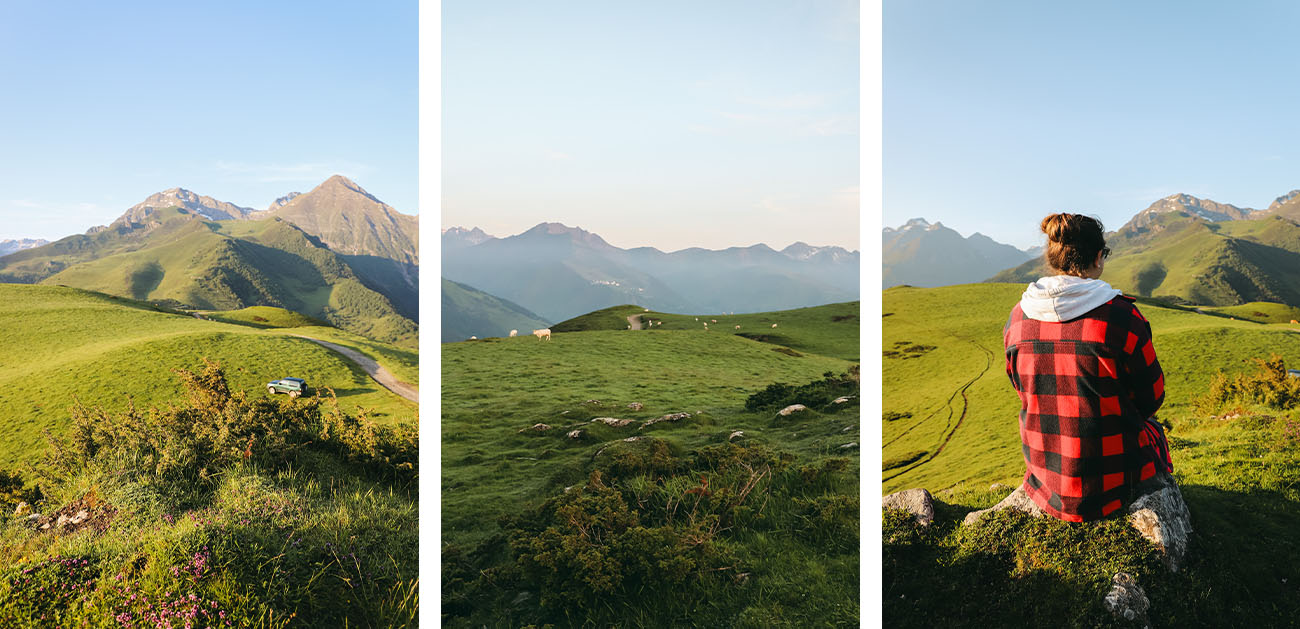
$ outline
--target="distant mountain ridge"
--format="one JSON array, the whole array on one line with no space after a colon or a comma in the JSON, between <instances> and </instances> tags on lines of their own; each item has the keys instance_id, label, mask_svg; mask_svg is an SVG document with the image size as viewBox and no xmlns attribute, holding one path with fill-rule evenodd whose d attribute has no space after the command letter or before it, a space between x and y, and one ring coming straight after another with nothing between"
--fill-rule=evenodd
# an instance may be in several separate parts
<instances>
[{"instance_id":1,"label":"distant mountain ridge","mask_svg":"<svg viewBox=\"0 0 1300 629\"><path fill-rule=\"evenodd\" d=\"M757 312L855 300L858 294L860 254L837 247L813 247L799 242L779 252L763 244L717 250L693 248L667 253L652 247L624 249L609 244L597 234L561 223L543 222L519 234L498 239L478 229L450 228L443 231L442 267L444 277L510 301L555 322L614 305L635 303L662 310L682 312Z\"/></svg>"},{"instance_id":2,"label":"distant mountain ridge","mask_svg":"<svg viewBox=\"0 0 1300 629\"><path fill-rule=\"evenodd\" d=\"M440 335L442 343L465 340L473 336L484 338L495 336L506 337L511 329L518 330L521 335L529 335L533 329L546 328L549 324L539 316L516 304L476 289L470 286L442 278L441 289L442 318Z\"/></svg>"},{"instance_id":3,"label":"distant mountain ridge","mask_svg":"<svg viewBox=\"0 0 1300 629\"><path fill-rule=\"evenodd\" d=\"M151 195L107 226L0 258L0 281L61 284L144 300L161 301L205 309L229 310L259 305L282 307L325 320L344 329L394 343L414 344L418 329L418 233L415 217L399 214L348 179L335 175L308 193L283 196L270 211L259 212L176 188Z\"/></svg>"},{"instance_id":4,"label":"distant mountain ridge","mask_svg":"<svg viewBox=\"0 0 1300 629\"><path fill-rule=\"evenodd\" d=\"M882 232L882 283L885 288L903 284L928 287L978 282L1001 270L1028 260L1035 254L994 240L978 232L966 237L938 222L932 224L923 218L914 218L897 228L885 227Z\"/></svg>"},{"instance_id":5,"label":"distant mountain ridge","mask_svg":"<svg viewBox=\"0 0 1300 629\"><path fill-rule=\"evenodd\" d=\"M48 244L49 241L44 239L28 239L12 239L0 240L0 257L14 252L32 248Z\"/></svg>"}]
</instances>

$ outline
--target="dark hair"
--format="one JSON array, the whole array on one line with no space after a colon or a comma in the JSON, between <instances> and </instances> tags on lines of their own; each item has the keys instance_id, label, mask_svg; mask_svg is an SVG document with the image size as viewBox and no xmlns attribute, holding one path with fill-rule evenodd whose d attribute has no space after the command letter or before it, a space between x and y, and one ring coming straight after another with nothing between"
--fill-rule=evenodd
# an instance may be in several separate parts
<instances>
[{"instance_id":1,"label":"dark hair","mask_svg":"<svg viewBox=\"0 0 1300 629\"><path fill-rule=\"evenodd\" d=\"M1058 213L1045 217L1041 224L1041 229L1047 236L1046 259L1053 268L1066 274L1081 275L1088 269L1093 267L1099 252L1108 257L1109 249L1105 243L1102 224L1098 219L1080 214Z\"/></svg>"}]
</instances>

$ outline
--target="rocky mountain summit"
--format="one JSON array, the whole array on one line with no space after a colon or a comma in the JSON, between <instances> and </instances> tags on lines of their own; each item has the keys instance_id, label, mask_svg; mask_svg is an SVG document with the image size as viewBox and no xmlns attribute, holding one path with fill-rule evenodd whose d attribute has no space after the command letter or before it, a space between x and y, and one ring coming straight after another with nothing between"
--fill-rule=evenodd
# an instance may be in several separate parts
<instances>
[{"instance_id":1,"label":"rocky mountain summit","mask_svg":"<svg viewBox=\"0 0 1300 629\"><path fill-rule=\"evenodd\" d=\"M146 223L153 211L170 207L179 207L209 220L243 220L255 211L251 208L243 207L198 194L182 188L172 188L151 195L141 202L133 206L111 224L110 227L137 225Z\"/></svg>"}]
</instances>

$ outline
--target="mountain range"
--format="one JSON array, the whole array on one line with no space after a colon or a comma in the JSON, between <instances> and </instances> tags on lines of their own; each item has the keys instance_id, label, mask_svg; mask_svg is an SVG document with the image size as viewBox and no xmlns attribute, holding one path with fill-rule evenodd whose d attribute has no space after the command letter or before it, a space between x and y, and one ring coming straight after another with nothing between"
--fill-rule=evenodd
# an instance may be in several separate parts
<instances>
[{"instance_id":1,"label":"mountain range","mask_svg":"<svg viewBox=\"0 0 1300 629\"><path fill-rule=\"evenodd\" d=\"M762 244L718 250L691 248L668 253L651 247L624 249L610 245L597 234L558 223L542 223L522 233L500 239L475 228L453 227L442 232L442 277L514 303L552 323L610 306L632 303L668 312L757 312L855 300L859 290L860 253L837 247L815 247L799 242L779 251Z\"/></svg>"},{"instance_id":2,"label":"mountain range","mask_svg":"<svg viewBox=\"0 0 1300 629\"><path fill-rule=\"evenodd\" d=\"M0 281L65 285L159 303L205 310L231 310L257 305L282 307L327 321L335 326L379 340L414 346L418 333L418 218L400 214L347 178L336 174L305 194L291 193L260 212L175 187L149 196L109 224L0 258Z\"/></svg>"},{"instance_id":3,"label":"mountain range","mask_svg":"<svg viewBox=\"0 0 1300 629\"><path fill-rule=\"evenodd\" d=\"M1105 236L1113 253L1106 263L1103 279L1127 293L1162 298L1175 303L1215 306L1225 306L1261 301L1300 306L1300 190L1280 196L1265 210L1242 208L1184 194L1170 195L1151 204L1119 229ZM990 282L1027 282L1052 273L1040 257L993 275Z\"/></svg>"},{"instance_id":4,"label":"mountain range","mask_svg":"<svg viewBox=\"0 0 1300 629\"><path fill-rule=\"evenodd\" d=\"M32 248L48 244L49 241L44 239L28 239L12 239L0 240L0 257L14 252Z\"/></svg>"},{"instance_id":5,"label":"mountain range","mask_svg":"<svg viewBox=\"0 0 1300 629\"><path fill-rule=\"evenodd\" d=\"M1013 246L1000 243L978 232L966 237L938 222L932 224L922 218L913 218L898 228L884 228L882 254L882 284L886 288L903 284L926 287L979 282L1002 270L1022 263L1042 253L1040 249L1020 250Z\"/></svg>"}]
</instances>

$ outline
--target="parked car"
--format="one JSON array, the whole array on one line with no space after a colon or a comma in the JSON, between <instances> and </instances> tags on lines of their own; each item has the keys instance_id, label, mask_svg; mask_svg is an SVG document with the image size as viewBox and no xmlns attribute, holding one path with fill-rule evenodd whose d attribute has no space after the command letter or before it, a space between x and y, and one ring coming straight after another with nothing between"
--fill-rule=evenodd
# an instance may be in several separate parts
<instances>
[{"instance_id":1,"label":"parked car","mask_svg":"<svg viewBox=\"0 0 1300 629\"><path fill-rule=\"evenodd\" d=\"M273 395L279 393L287 393L290 398L296 398L307 393L308 389L306 381L302 378L290 377L285 377L281 379L273 381L267 383L267 389L269 394Z\"/></svg>"}]
</instances>

